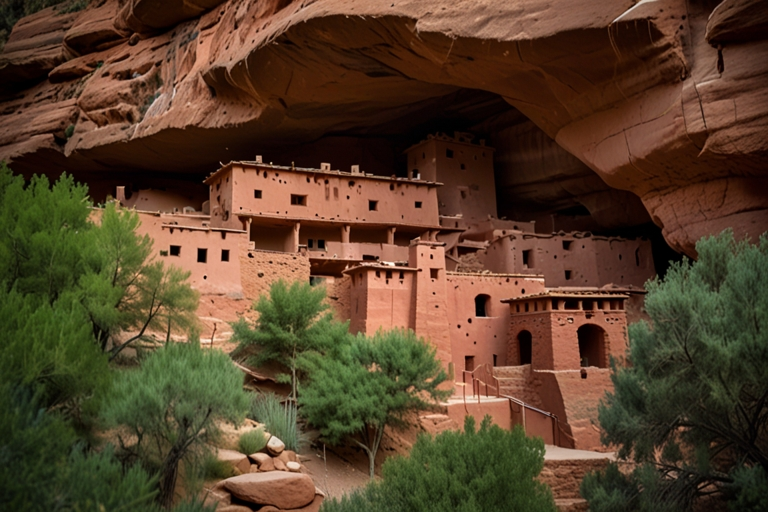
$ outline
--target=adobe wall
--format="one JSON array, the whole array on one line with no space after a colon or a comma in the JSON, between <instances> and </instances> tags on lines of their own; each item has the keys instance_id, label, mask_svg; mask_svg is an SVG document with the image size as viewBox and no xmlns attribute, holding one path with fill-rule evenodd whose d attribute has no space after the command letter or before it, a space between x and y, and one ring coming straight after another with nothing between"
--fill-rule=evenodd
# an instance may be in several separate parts
<instances>
[{"instance_id":1,"label":"adobe wall","mask_svg":"<svg viewBox=\"0 0 768 512\"><path fill-rule=\"evenodd\" d=\"M601 459L545 460L543 468L537 479L550 487L555 500L582 500L579 490L582 481L586 473L603 470L608 464L610 459L606 457ZM579 510L589 510L584 502L584 508ZM575 510L573 507L567 510Z\"/></svg>"},{"instance_id":2,"label":"adobe wall","mask_svg":"<svg viewBox=\"0 0 768 512\"><path fill-rule=\"evenodd\" d=\"M241 297L243 293L240 277L241 265L239 256L247 247L247 235L243 232L224 231L202 226L207 223L207 217L201 217L143 212L138 212L141 223L137 229L138 234L147 235L154 241L153 256L168 265L173 265L191 272L189 281L192 287L204 294L225 294L235 298ZM198 261L198 249L205 249L205 262Z\"/></svg>"},{"instance_id":3,"label":"adobe wall","mask_svg":"<svg viewBox=\"0 0 768 512\"><path fill-rule=\"evenodd\" d=\"M371 336L379 329L389 330L396 328L414 328L411 316L413 307L415 272L401 269L394 267L388 268L375 267L371 268L361 268L351 271L350 300L350 311L351 315L350 332L354 333L361 332ZM429 337L427 333L417 332L420 336Z\"/></svg>"},{"instance_id":4,"label":"adobe wall","mask_svg":"<svg viewBox=\"0 0 768 512\"><path fill-rule=\"evenodd\" d=\"M345 322L351 319L351 315L350 307L351 301L351 278L348 274L341 277L330 277L326 278L325 282L327 302L331 307L331 311L336 321Z\"/></svg>"},{"instance_id":5,"label":"adobe wall","mask_svg":"<svg viewBox=\"0 0 768 512\"><path fill-rule=\"evenodd\" d=\"M144 189L133 192L126 192L126 187L120 185L116 190L116 199L120 202L122 207L151 212L176 212L183 213L184 208L191 208L196 211L202 211L202 201L187 197L179 193L162 190L152 189Z\"/></svg>"},{"instance_id":6,"label":"adobe wall","mask_svg":"<svg viewBox=\"0 0 768 512\"><path fill-rule=\"evenodd\" d=\"M485 399L480 403L468 397L465 404L463 401L452 402L445 407L446 413L456 424L463 427L465 416L469 415L474 416L477 428L483 420L486 414L491 416L492 422L502 428L507 430L511 430L513 426L509 401L505 399Z\"/></svg>"},{"instance_id":7,"label":"adobe wall","mask_svg":"<svg viewBox=\"0 0 768 512\"><path fill-rule=\"evenodd\" d=\"M416 170L421 175L421 179L443 183L437 194L440 205L439 210L441 215L450 216L462 214L465 221L485 220L490 216L496 217L496 195L493 166L493 149L488 147L439 138L431 138L413 147L408 150L408 170L411 177Z\"/></svg>"},{"instance_id":8,"label":"adobe wall","mask_svg":"<svg viewBox=\"0 0 768 512\"><path fill-rule=\"evenodd\" d=\"M253 301L263 294L268 294L271 285L281 279L289 283L294 281L309 282L310 272L310 266L308 257L301 253L286 253L257 250L247 250L240 253L240 260L243 292L246 299Z\"/></svg>"},{"instance_id":9,"label":"adobe wall","mask_svg":"<svg viewBox=\"0 0 768 512\"><path fill-rule=\"evenodd\" d=\"M240 227L238 215L265 216L299 220L389 224L424 225L436 226L438 222L437 197L434 185L411 180L368 177L364 175L327 173L319 171L309 171L247 166L235 163L230 170L222 172L211 181L211 214L213 223L233 227ZM302 204L291 204L291 195L303 197ZM370 201L376 201L375 210L371 210Z\"/></svg>"},{"instance_id":10,"label":"adobe wall","mask_svg":"<svg viewBox=\"0 0 768 512\"><path fill-rule=\"evenodd\" d=\"M493 366L507 366L507 338L509 318L509 306L500 302L501 300L524 293L538 293L544 291L544 281L540 278L526 278L518 276L497 276L486 274L464 274L448 273L446 286L448 297L447 301L449 326L454 367L458 370L465 369L465 356L474 356L474 367L486 364ZM476 317L475 298L480 295L489 296L485 317Z\"/></svg>"},{"instance_id":11,"label":"adobe wall","mask_svg":"<svg viewBox=\"0 0 768 512\"><path fill-rule=\"evenodd\" d=\"M532 335L532 367L536 370L572 370L581 368L578 338L578 331L580 327L587 325L597 326L604 331L604 342L603 365L607 367L609 356L619 358L625 355L627 344L626 315L623 310L596 310L566 310L511 313L509 339L508 364L512 365L519 364L519 351L518 336L521 331L528 330Z\"/></svg>"},{"instance_id":12,"label":"adobe wall","mask_svg":"<svg viewBox=\"0 0 768 512\"><path fill-rule=\"evenodd\" d=\"M453 369L454 374L458 375L458 368L454 368L449 330L449 322L444 248L440 243L416 242L409 247L409 266L419 270L415 273L414 299L410 311L412 327L416 334L429 340L436 348L436 355L443 363L449 375Z\"/></svg>"},{"instance_id":13,"label":"adobe wall","mask_svg":"<svg viewBox=\"0 0 768 512\"><path fill-rule=\"evenodd\" d=\"M600 442L600 434L598 418L598 405L607 391L612 392L614 388L610 378L611 369L600 369L590 366L586 371L586 379L580 370L559 371L550 372L546 371L536 372L541 380L540 395L546 409L557 415L561 421L569 424L576 449L603 451L607 450Z\"/></svg>"},{"instance_id":14,"label":"adobe wall","mask_svg":"<svg viewBox=\"0 0 768 512\"><path fill-rule=\"evenodd\" d=\"M549 287L572 286L589 286L598 287L611 283L618 285L632 285L642 288L645 282L655 276L650 241L641 239L634 240L596 237L578 238L571 235L554 235L550 236L523 234L515 234L494 240L486 250L485 264L487 269L493 272L522 273L534 272L543 274Z\"/></svg>"}]
</instances>

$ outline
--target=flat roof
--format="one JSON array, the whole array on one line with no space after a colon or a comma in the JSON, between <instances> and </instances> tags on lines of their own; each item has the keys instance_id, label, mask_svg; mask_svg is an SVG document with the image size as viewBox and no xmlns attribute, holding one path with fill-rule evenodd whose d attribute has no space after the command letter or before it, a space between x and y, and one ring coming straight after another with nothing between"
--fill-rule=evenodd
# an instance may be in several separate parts
<instances>
[{"instance_id":1,"label":"flat roof","mask_svg":"<svg viewBox=\"0 0 768 512\"><path fill-rule=\"evenodd\" d=\"M552 290L548 290L542 293L525 295L520 297L503 299L499 302L506 303L511 303L535 299L547 298L582 299L628 299L629 296L620 292L611 293L604 290L595 289L593 290L586 290L580 291L574 290L570 291Z\"/></svg>"},{"instance_id":2,"label":"flat roof","mask_svg":"<svg viewBox=\"0 0 768 512\"><path fill-rule=\"evenodd\" d=\"M411 184L419 186L435 187L444 185L442 183L401 177L385 176L381 176L362 172L355 173L337 170L325 170L313 168L309 168L260 163L255 161L230 161L204 179L203 183L207 184L221 173L231 169L235 165L240 165L260 169L309 174L318 174L336 176L347 178L374 180L403 184Z\"/></svg>"},{"instance_id":3,"label":"flat roof","mask_svg":"<svg viewBox=\"0 0 768 512\"><path fill-rule=\"evenodd\" d=\"M420 269L416 268L392 265L384 265L380 263L372 263L370 264L364 264L358 265L354 267L349 268L343 271L343 273L351 273L355 271L362 270L368 270L405 271L416 272Z\"/></svg>"},{"instance_id":4,"label":"flat roof","mask_svg":"<svg viewBox=\"0 0 768 512\"><path fill-rule=\"evenodd\" d=\"M510 273L494 273L472 272L463 272L447 271L446 274L450 276L482 277L496 277L526 279L544 280L545 276L542 274L532 274Z\"/></svg>"},{"instance_id":5,"label":"flat roof","mask_svg":"<svg viewBox=\"0 0 768 512\"><path fill-rule=\"evenodd\" d=\"M308 217L298 217L285 215L239 212L233 215L238 217L255 219L254 225L263 225L267 224L285 226L298 222L306 226L336 226L349 225L358 229L362 227L369 229L379 229L391 227L400 228L405 232L416 230L416 232L429 231L457 231L457 228L444 228L438 225L424 224L412 224L400 222L377 222L336 218Z\"/></svg>"},{"instance_id":6,"label":"flat roof","mask_svg":"<svg viewBox=\"0 0 768 512\"><path fill-rule=\"evenodd\" d=\"M459 140L455 137L451 137L443 133L439 133L435 135L428 135L428 137L413 145L406 149L403 153L407 153L418 147L433 141L440 142L446 142L459 145L468 146L475 148L480 148L487 149L494 152L496 150L492 147L481 144L477 144L470 142Z\"/></svg>"}]
</instances>

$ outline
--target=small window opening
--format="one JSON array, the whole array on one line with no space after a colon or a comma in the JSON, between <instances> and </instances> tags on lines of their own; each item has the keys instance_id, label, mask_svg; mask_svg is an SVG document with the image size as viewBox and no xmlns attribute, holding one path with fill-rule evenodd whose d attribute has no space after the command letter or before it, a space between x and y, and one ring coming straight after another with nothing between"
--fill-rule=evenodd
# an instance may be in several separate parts
<instances>
[{"instance_id":1,"label":"small window opening","mask_svg":"<svg viewBox=\"0 0 768 512\"><path fill-rule=\"evenodd\" d=\"M497 354L493 354L493 366L496 367L497 365L498 360L497 357L498 357Z\"/></svg>"},{"instance_id":2,"label":"small window opening","mask_svg":"<svg viewBox=\"0 0 768 512\"><path fill-rule=\"evenodd\" d=\"M464 163L461 163L460 165L460 169L462 170L466 170L466 167Z\"/></svg>"},{"instance_id":3,"label":"small window opening","mask_svg":"<svg viewBox=\"0 0 768 512\"><path fill-rule=\"evenodd\" d=\"M169 252L171 256L180 256L180 251L181 247L177 245L172 245L170 246L170 250Z\"/></svg>"},{"instance_id":4,"label":"small window opening","mask_svg":"<svg viewBox=\"0 0 768 512\"><path fill-rule=\"evenodd\" d=\"M198 248L197 253L197 262L202 263L206 263L207 261L207 249L203 248Z\"/></svg>"},{"instance_id":5,"label":"small window opening","mask_svg":"<svg viewBox=\"0 0 768 512\"><path fill-rule=\"evenodd\" d=\"M385 276L387 280L392 279L393 275L392 271L386 271Z\"/></svg>"},{"instance_id":6,"label":"small window opening","mask_svg":"<svg viewBox=\"0 0 768 512\"><path fill-rule=\"evenodd\" d=\"M229 262L230 260L230 251L227 249L222 249L221 254L221 261L224 262Z\"/></svg>"},{"instance_id":7,"label":"small window opening","mask_svg":"<svg viewBox=\"0 0 768 512\"><path fill-rule=\"evenodd\" d=\"M552 308L552 310L558 310L559 308L559 304L557 300L553 299L551 302Z\"/></svg>"},{"instance_id":8,"label":"small window opening","mask_svg":"<svg viewBox=\"0 0 768 512\"><path fill-rule=\"evenodd\" d=\"M533 263L532 252L531 250L523 250L522 252L523 266L525 268L531 268L533 267Z\"/></svg>"},{"instance_id":9,"label":"small window opening","mask_svg":"<svg viewBox=\"0 0 768 512\"><path fill-rule=\"evenodd\" d=\"M430 269L430 278L433 279L438 279L439 277L439 269L438 269L432 268L434 269Z\"/></svg>"},{"instance_id":10,"label":"small window opening","mask_svg":"<svg viewBox=\"0 0 768 512\"><path fill-rule=\"evenodd\" d=\"M325 240L321 239L318 239L317 242L317 248L320 250L325 250L326 248L326 244Z\"/></svg>"},{"instance_id":11,"label":"small window opening","mask_svg":"<svg viewBox=\"0 0 768 512\"><path fill-rule=\"evenodd\" d=\"M640 250L638 247L635 251L635 256L636 266L640 267Z\"/></svg>"},{"instance_id":12,"label":"small window opening","mask_svg":"<svg viewBox=\"0 0 768 512\"><path fill-rule=\"evenodd\" d=\"M451 149L446 149L446 157L449 158L453 158L454 156L454 151Z\"/></svg>"},{"instance_id":13,"label":"small window opening","mask_svg":"<svg viewBox=\"0 0 768 512\"><path fill-rule=\"evenodd\" d=\"M572 276L572 271L570 270L565 270L564 272L566 281L567 280L571 280Z\"/></svg>"},{"instance_id":14,"label":"small window opening","mask_svg":"<svg viewBox=\"0 0 768 512\"><path fill-rule=\"evenodd\" d=\"M415 204L415 208L420 209L422 208L422 202L420 201L416 201Z\"/></svg>"},{"instance_id":15,"label":"small window opening","mask_svg":"<svg viewBox=\"0 0 768 512\"><path fill-rule=\"evenodd\" d=\"M378 209L378 201L372 200L370 200L368 201L369 211L377 211Z\"/></svg>"},{"instance_id":16,"label":"small window opening","mask_svg":"<svg viewBox=\"0 0 768 512\"><path fill-rule=\"evenodd\" d=\"M377 257L373 255L365 254L362 255L362 260L365 261L376 261L377 259Z\"/></svg>"},{"instance_id":17,"label":"small window opening","mask_svg":"<svg viewBox=\"0 0 768 512\"><path fill-rule=\"evenodd\" d=\"M375 273L376 277L376 278L380 278L381 276L381 272L377 270Z\"/></svg>"},{"instance_id":18,"label":"small window opening","mask_svg":"<svg viewBox=\"0 0 768 512\"><path fill-rule=\"evenodd\" d=\"M314 247L314 240L312 239L308 239L307 241L307 245L308 249L313 249Z\"/></svg>"},{"instance_id":19,"label":"small window opening","mask_svg":"<svg viewBox=\"0 0 768 512\"><path fill-rule=\"evenodd\" d=\"M404 279L404 272L400 271L399 274L399 279Z\"/></svg>"},{"instance_id":20,"label":"small window opening","mask_svg":"<svg viewBox=\"0 0 768 512\"><path fill-rule=\"evenodd\" d=\"M262 190L254 190L254 198L257 199L261 199L262 197Z\"/></svg>"},{"instance_id":21,"label":"small window opening","mask_svg":"<svg viewBox=\"0 0 768 512\"><path fill-rule=\"evenodd\" d=\"M472 372L475 368L474 356L465 356L465 371Z\"/></svg>"},{"instance_id":22,"label":"small window opening","mask_svg":"<svg viewBox=\"0 0 768 512\"><path fill-rule=\"evenodd\" d=\"M291 194L291 205L295 205L306 206L307 204L307 196L305 195L299 195Z\"/></svg>"},{"instance_id":23,"label":"small window opening","mask_svg":"<svg viewBox=\"0 0 768 512\"><path fill-rule=\"evenodd\" d=\"M572 245L572 241L562 241L562 246L565 251L571 250Z\"/></svg>"},{"instance_id":24,"label":"small window opening","mask_svg":"<svg viewBox=\"0 0 768 512\"><path fill-rule=\"evenodd\" d=\"M474 298L475 304L475 317L486 317L488 316L490 300L490 296L485 294L480 294Z\"/></svg>"}]
</instances>

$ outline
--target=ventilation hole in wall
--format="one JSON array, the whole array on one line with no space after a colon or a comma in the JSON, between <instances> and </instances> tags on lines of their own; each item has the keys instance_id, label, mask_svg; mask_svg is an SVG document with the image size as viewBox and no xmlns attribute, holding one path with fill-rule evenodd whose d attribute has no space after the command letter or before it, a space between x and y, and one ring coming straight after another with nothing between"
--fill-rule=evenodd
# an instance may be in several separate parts
<instances>
[{"instance_id":1,"label":"ventilation hole in wall","mask_svg":"<svg viewBox=\"0 0 768 512\"><path fill-rule=\"evenodd\" d=\"M461 329L461 325L459 323L457 326L458 329Z\"/></svg>"},{"instance_id":2,"label":"ventilation hole in wall","mask_svg":"<svg viewBox=\"0 0 768 512\"><path fill-rule=\"evenodd\" d=\"M206 280L207 280L207 275L203 275L203 279Z\"/></svg>"},{"instance_id":3,"label":"ventilation hole in wall","mask_svg":"<svg viewBox=\"0 0 768 512\"><path fill-rule=\"evenodd\" d=\"M521 289L521 293L523 294L527 293L525 291L525 289Z\"/></svg>"},{"instance_id":4,"label":"ventilation hole in wall","mask_svg":"<svg viewBox=\"0 0 768 512\"><path fill-rule=\"evenodd\" d=\"M471 318L466 321L471 324L472 323L472 319Z\"/></svg>"}]
</instances>

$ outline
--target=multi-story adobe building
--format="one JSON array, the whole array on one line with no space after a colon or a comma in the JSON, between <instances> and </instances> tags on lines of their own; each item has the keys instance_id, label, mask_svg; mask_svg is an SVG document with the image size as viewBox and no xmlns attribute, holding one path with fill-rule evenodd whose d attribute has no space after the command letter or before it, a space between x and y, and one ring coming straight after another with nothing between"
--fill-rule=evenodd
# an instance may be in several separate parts
<instances>
[{"instance_id":1,"label":"multi-story adobe building","mask_svg":"<svg viewBox=\"0 0 768 512\"><path fill-rule=\"evenodd\" d=\"M462 400L446 404L446 411L460 423L464 413L492 414L496 422L507 427L518 421L548 442L582 448L600 447L595 426L598 399L611 387L607 358L624 354L626 343L625 289L599 288L608 283L639 286L652 272L648 247L642 242L592 237L582 234L541 235L533 232L534 223L496 220L491 147L472 144L466 135L433 137L408 149L408 178L373 176L354 167L348 172L332 170L329 163L315 169L273 165L261 161L228 163L205 179L210 198L204 205L172 205L168 194L138 193L129 200L119 188L117 200L149 210L141 212L141 231L153 237L159 257L191 271L192 284L202 293L254 299L279 278L318 281L324 278L339 318L350 321L350 331L371 334L381 328L409 328L435 345L437 354L456 382L457 397L468 394L478 401L473 410ZM463 254L476 253L484 267L478 272L455 271ZM480 399L477 384L481 382L499 397ZM612 255L610 265L601 262L601 253Z\"/></svg>"}]
</instances>

